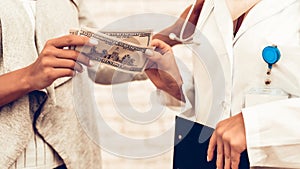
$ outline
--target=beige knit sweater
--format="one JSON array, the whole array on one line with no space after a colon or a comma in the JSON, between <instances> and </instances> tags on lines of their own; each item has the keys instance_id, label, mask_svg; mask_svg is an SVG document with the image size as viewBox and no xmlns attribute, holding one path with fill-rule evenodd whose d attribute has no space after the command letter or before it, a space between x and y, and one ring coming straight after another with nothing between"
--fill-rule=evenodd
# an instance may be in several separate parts
<instances>
[{"instance_id":1,"label":"beige knit sweater","mask_svg":"<svg viewBox=\"0 0 300 169\"><path fill-rule=\"evenodd\" d=\"M29 94L9 104L0 108L0 168L8 168L16 160L28 143L33 134L33 128L57 151L64 161L68 168L101 168L101 156L100 147L96 144L92 138L99 138L99 133L93 122L96 107L91 97L92 87L92 83L87 76L87 71L76 76L74 80L66 79L61 79L57 81L43 92L31 93L39 97L47 96L47 99L35 123L33 123L34 115L30 113ZM23 5L17 0L0 0L1 41L2 46L0 56L0 75L24 67L35 61L47 40L62 35L67 34L69 29L79 27L80 23L86 25L88 24L84 9L82 7L80 1L60 0L37 0L36 27L36 40L31 30L30 21L21 5ZM90 126L82 126L79 119L90 120ZM90 130L94 132L93 136L87 135L85 130ZM87 116L78 118L79 111ZM76 89L73 85L76 84Z\"/></svg>"}]
</instances>

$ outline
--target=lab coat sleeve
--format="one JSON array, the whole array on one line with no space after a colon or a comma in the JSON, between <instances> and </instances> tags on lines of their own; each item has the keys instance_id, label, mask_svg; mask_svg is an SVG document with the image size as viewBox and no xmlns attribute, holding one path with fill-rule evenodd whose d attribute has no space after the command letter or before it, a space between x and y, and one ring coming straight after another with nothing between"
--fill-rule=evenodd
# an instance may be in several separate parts
<instances>
[{"instance_id":1,"label":"lab coat sleeve","mask_svg":"<svg viewBox=\"0 0 300 169\"><path fill-rule=\"evenodd\" d=\"M246 132L247 148L251 167L252 166L266 166L271 167L294 168L300 168L300 152L299 154L300 146L300 122L300 98L294 98L292 99L282 100L259 105L243 109L242 112L243 114Z\"/></svg>"}]
</instances>

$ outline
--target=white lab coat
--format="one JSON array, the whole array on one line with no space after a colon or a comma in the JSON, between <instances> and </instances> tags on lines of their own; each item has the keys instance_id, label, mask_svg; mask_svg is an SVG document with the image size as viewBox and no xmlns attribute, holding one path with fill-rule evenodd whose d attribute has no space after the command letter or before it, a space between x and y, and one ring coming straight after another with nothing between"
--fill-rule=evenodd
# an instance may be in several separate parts
<instances>
[{"instance_id":1,"label":"white lab coat","mask_svg":"<svg viewBox=\"0 0 300 169\"><path fill-rule=\"evenodd\" d=\"M217 104L223 104L222 117L214 121L208 119L212 103L213 90L211 86L212 82L217 79L211 79L210 72L207 71L206 66L200 58L194 56L193 80L186 80L190 77L183 71L181 72L183 77L185 93L192 93L189 91L194 91L195 99L192 104L195 111L197 121L215 127L216 123L222 119L227 118L238 113L242 112L244 117L246 131L247 147L251 167L300 168L300 97L300 32L300 0L263 0L251 9L235 37L233 37L233 24L225 0L206 0L198 22L197 28L209 41L221 63L225 79L225 97L223 101ZM272 87L281 89L290 94L290 99L271 102L249 107L245 107L245 95L251 88L260 87L265 87L264 81L266 77L267 65L262 58L262 52L263 48L272 44L276 44L281 52L282 56L279 62L273 67L271 76L272 82ZM194 38L202 44L197 48L201 55L207 55L207 43L201 38Z\"/></svg>"}]
</instances>

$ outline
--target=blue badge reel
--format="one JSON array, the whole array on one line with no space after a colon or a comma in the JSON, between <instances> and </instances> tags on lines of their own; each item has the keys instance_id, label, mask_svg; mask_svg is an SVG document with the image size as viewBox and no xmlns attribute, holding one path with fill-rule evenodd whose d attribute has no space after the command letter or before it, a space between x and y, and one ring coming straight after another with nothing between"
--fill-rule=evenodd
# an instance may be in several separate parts
<instances>
[{"instance_id":1,"label":"blue badge reel","mask_svg":"<svg viewBox=\"0 0 300 169\"><path fill-rule=\"evenodd\" d=\"M276 47L278 46L268 46L263 49L262 54L264 60L268 65L269 69L272 69L272 65L273 65L279 61L281 56L281 54L278 48Z\"/></svg>"},{"instance_id":2,"label":"blue badge reel","mask_svg":"<svg viewBox=\"0 0 300 169\"><path fill-rule=\"evenodd\" d=\"M267 74L262 73L263 76L266 76L265 84L259 87L255 86L257 87L252 88L246 93L245 98L245 107L247 107L265 103L269 102L283 99L287 99L289 95L286 92L279 88L272 88L271 85L272 81L271 78L272 78L271 74L272 66L277 63L280 59L281 57L281 53L277 46L267 46L263 49L262 53L262 57L265 62L266 62L268 67Z\"/></svg>"}]
</instances>

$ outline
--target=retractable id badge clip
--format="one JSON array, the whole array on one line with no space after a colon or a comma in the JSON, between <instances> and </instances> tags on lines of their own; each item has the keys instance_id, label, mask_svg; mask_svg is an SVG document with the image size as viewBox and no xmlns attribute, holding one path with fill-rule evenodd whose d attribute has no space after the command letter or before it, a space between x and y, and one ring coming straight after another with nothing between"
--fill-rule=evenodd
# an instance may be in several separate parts
<instances>
[{"instance_id":1,"label":"retractable id badge clip","mask_svg":"<svg viewBox=\"0 0 300 169\"><path fill-rule=\"evenodd\" d=\"M253 106L259 104L261 104L278 100L284 99L288 99L289 96L286 92L279 88L272 88L271 86L272 82L271 78L272 70L272 66L277 63L280 59L281 55L280 51L275 44L272 46L268 46L263 49L262 54L263 59L267 64L267 69L266 78L264 84L264 86L260 87L253 88L248 91L245 97L245 107Z\"/></svg>"}]
</instances>

